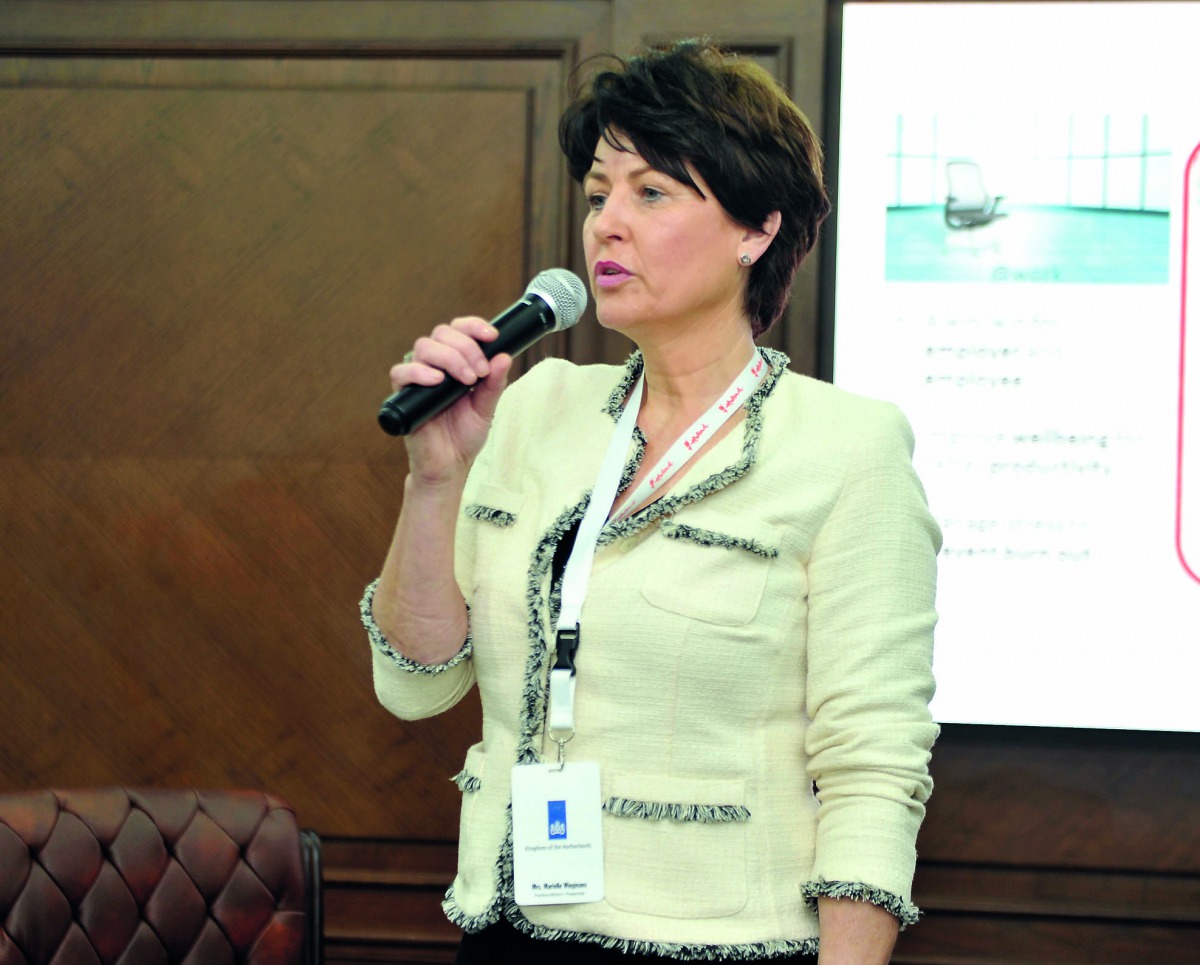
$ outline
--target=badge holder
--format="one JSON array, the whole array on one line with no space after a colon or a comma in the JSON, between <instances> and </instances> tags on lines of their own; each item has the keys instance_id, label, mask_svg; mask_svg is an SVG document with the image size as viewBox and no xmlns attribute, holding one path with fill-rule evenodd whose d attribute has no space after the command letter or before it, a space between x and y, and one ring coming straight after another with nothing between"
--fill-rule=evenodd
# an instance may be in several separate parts
<instances>
[{"instance_id":1,"label":"badge holder","mask_svg":"<svg viewBox=\"0 0 1200 965\"><path fill-rule=\"evenodd\" d=\"M597 902L604 898L603 853L601 831L601 799L598 763L587 761L566 764L565 746L574 737L573 714L575 687L573 656L579 640L577 630L559 634L555 669L551 671L550 708L547 731L559 749L555 764L516 765L512 771L514 868L514 897L519 905L540 905Z\"/></svg>"}]
</instances>

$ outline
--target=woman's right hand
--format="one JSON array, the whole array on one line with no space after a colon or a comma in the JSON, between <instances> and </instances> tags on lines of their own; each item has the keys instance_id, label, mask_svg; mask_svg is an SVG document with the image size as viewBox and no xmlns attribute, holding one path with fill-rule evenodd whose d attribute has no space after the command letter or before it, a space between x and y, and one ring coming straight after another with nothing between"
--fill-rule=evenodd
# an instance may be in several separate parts
<instances>
[{"instance_id":1,"label":"woman's right hand","mask_svg":"<svg viewBox=\"0 0 1200 965\"><path fill-rule=\"evenodd\" d=\"M394 392L410 384L430 386L440 384L448 375L469 386L471 390L447 409L405 437L410 475L418 483L433 485L453 480L461 482L486 440L498 400L505 386L512 361L509 355L501 354L490 360L485 357L480 343L495 340L498 331L485 319L473 316L457 318L434 329L429 335L418 339L404 361L394 366L389 373Z\"/></svg>"}]
</instances>

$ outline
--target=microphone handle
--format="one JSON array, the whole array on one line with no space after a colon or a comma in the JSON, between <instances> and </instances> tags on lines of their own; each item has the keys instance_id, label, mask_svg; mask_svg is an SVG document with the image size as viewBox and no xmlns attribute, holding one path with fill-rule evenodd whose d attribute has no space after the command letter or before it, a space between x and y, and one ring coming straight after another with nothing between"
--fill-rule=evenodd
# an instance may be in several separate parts
<instances>
[{"instance_id":1,"label":"microphone handle","mask_svg":"<svg viewBox=\"0 0 1200 965\"><path fill-rule=\"evenodd\" d=\"M378 415L379 424L389 435L400 436L409 434L452 405L471 390L469 386L446 374L442 382L431 386L412 384L405 386L384 401ZM515 356L557 328L552 307L537 294L528 294L490 322L498 329L498 337L492 341L479 343L487 360L504 353Z\"/></svg>"}]
</instances>

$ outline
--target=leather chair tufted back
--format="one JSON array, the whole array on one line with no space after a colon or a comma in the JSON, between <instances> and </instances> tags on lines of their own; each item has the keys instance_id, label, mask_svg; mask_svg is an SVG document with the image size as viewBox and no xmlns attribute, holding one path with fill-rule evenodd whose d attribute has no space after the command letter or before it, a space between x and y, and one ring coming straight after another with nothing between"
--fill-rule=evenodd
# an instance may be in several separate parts
<instances>
[{"instance_id":1,"label":"leather chair tufted back","mask_svg":"<svg viewBox=\"0 0 1200 965\"><path fill-rule=\"evenodd\" d=\"M227 965L294 965L319 961L321 920L319 840L310 832L300 832L291 808L280 797L260 792L108 788L72 791L41 791L0 795L0 965Z\"/></svg>"}]
</instances>

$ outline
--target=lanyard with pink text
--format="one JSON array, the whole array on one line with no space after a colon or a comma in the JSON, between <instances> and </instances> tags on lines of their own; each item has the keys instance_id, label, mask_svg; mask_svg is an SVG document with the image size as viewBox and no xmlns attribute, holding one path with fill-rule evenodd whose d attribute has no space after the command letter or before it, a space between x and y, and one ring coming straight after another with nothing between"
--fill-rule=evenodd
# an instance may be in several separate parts
<instances>
[{"instance_id":1,"label":"lanyard with pink text","mask_svg":"<svg viewBox=\"0 0 1200 965\"><path fill-rule=\"evenodd\" d=\"M667 453L612 515L613 521L619 521L631 515L635 509L661 489L687 462L740 408L766 376L767 366L761 352L756 352L746 367L708 411L682 434Z\"/></svg>"},{"instance_id":2,"label":"lanyard with pink text","mask_svg":"<svg viewBox=\"0 0 1200 965\"><path fill-rule=\"evenodd\" d=\"M566 743L574 736L574 702L576 685L574 655L579 645L580 619L588 588L597 541L617 493L643 392L643 379L639 378L614 431L563 575L560 612L557 624L556 661L551 673L548 729L558 748L558 762L563 763ZM658 490L688 462L696 453L741 407L765 377L767 366L760 352L756 351L747 366L721 395L716 403L676 440L666 455L611 517L614 521L627 517L642 502Z\"/></svg>"}]
</instances>

